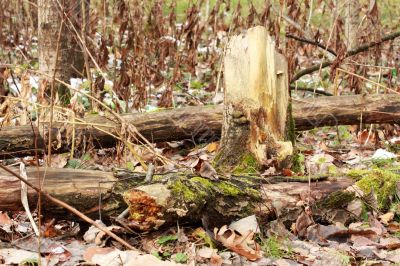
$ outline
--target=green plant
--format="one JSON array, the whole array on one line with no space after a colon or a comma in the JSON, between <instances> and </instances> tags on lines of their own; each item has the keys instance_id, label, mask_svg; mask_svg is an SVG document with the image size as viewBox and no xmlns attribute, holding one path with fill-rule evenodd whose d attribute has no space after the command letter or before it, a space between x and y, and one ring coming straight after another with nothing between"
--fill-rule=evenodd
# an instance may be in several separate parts
<instances>
[{"instance_id":1,"label":"green plant","mask_svg":"<svg viewBox=\"0 0 400 266\"><path fill-rule=\"evenodd\" d=\"M289 256L291 252L291 248L289 248L286 252L283 248L281 243L277 237L278 236L272 236L267 238L266 240L261 242L261 249L266 253L264 254L268 257L277 258L281 258L285 256Z\"/></svg>"},{"instance_id":2,"label":"green plant","mask_svg":"<svg viewBox=\"0 0 400 266\"><path fill-rule=\"evenodd\" d=\"M180 263L186 263L188 259L188 257L185 253L179 252L175 254L175 262Z\"/></svg>"},{"instance_id":3,"label":"green plant","mask_svg":"<svg viewBox=\"0 0 400 266\"><path fill-rule=\"evenodd\" d=\"M339 263L342 265L351 265L351 257L348 255L338 251L334 250L330 250L329 253L339 260Z\"/></svg>"},{"instance_id":4,"label":"green plant","mask_svg":"<svg viewBox=\"0 0 400 266\"><path fill-rule=\"evenodd\" d=\"M67 168L78 169L83 169L85 168L85 164L91 159L91 156L88 154L83 154L80 159L70 159L67 164Z\"/></svg>"},{"instance_id":5,"label":"green plant","mask_svg":"<svg viewBox=\"0 0 400 266\"><path fill-rule=\"evenodd\" d=\"M296 152L294 155L293 159L293 163L292 170L297 173L305 173L305 156L300 152Z\"/></svg>"},{"instance_id":6,"label":"green plant","mask_svg":"<svg viewBox=\"0 0 400 266\"><path fill-rule=\"evenodd\" d=\"M25 259L21 261L19 265L22 266L34 266L38 265L38 261L37 258L28 258L30 259Z\"/></svg>"},{"instance_id":7,"label":"green plant","mask_svg":"<svg viewBox=\"0 0 400 266\"><path fill-rule=\"evenodd\" d=\"M177 235L165 235L167 236L162 236L155 242L160 245L165 245L169 242L170 242L174 241L178 239Z\"/></svg>"},{"instance_id":8,"label":"green plant","mask_svg":"<svg viewBox=\"0 0 400 266\"><path fill-rule=\"evenodd\" d=\"M396 193L396 185L400 180L400 175L394 172L389 170L378 169L374 169L364 174L362 178L356 183L359 188L366 194L370 193L372 188L377 195L378 205L380 209L386 209L390 206L387 206L389 199L394 197Z\"/></svg>"}]
</instances>

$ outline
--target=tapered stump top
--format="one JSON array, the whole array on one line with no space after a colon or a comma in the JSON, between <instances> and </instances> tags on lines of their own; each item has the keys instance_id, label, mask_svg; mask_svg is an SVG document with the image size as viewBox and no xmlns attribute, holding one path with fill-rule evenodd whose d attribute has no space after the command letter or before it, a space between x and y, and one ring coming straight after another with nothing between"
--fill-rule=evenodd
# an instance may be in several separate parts
<instances>
[{"instance_id":1,"label":"tapered stump top","mask_svg":"<svg viewBox=\"0 0 400 266\"><path fill-rule=\"evenodd\" d=\"M228 44L224 61L224 80L225 84L224 119L222 131L221 148L216 157L216 165L221 171L240 172L250 172L256 168L273 165L280 168L288 166L293 150L291 142L286 140L289 118L288 68L286 58L276 51L274 42L264 27L259 26L249 29L246 33L233 37Z\"/></svg>"}]
</instances>

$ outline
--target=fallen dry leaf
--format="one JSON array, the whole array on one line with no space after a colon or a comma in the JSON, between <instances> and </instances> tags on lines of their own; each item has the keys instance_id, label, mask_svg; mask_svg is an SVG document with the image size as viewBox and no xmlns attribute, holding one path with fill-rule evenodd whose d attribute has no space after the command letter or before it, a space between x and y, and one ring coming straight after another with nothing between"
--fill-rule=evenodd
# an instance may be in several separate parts
<instances>
[{"instance_id":1,"label":"fallen dry leaf","mask_svg":"<svg viewBox=\"0 0 400 266\"><path fill-rule=\"evenodd\" d=\"M218 146L218 142L213 142L207 145L207 150L210 154L211 153L217 150L219 145Z\"/></svg>"},{"instance_id":2,"label":"fallen dry leaf","mask_svg":"<svg viewBox=\"0 0 400 266\"><path fill-rule=\"evenodd\" d=\"M9 218L8 214L4 212L0 212L0 226L5 225L10 225L12 224L12 220Z\"/></svg>"},{"instance_id":3,"label":"fallen dry leaf","mask_svg":"<svg viewBox=\"0 0 400 266\"><path fill-rule=\"evenodd\" d=\"M388 212L384 214L379 216L380 221L384 224L387 225L392 221L394 217L394 213L392 212Z\"/></svg>"},{"instance_id":4,"label":"fallen dry leaf","mask_svg":"<svg viewBox=\"0 0 400 266\"><path fill-rule=\"evenodd\" d=\"M312 216L311 209L310 207L306 207L304 212L298 217L296 221L294 230L295 234L296 234L301 237L305 237L307 233L307 228L315 223Z\"/></svg>"},{"instance_id":5,"label":"fallen dry leaf","mask_svg":"<svg viewBox=\"0 0 400 266\"><path fill-rule=\"evenodd\" d=\"M217 254L214 252L211 257L210 260L210 266L221 266L223 262L223 261L222 257Z\"/></svg>"},{"instance_id":6,"label":"fallen dry leaf","mask_svg":"<svg viewBox=\"0 0 400 266\"><path fill-rule=\"evenodd\" d=\"M115 250L115 248L105 247L91 247L87 248L83 256L84 260L88 262L90 262L93 256L97 254L103 254L101 255L107 254Z\"/></svg>"},{"instance_id":7,"label":"fallen dry leaf","mask_svg":"<svg viewBox=\"0 0 400 266\"><path fill-rule=\"evenodd\" d=\"M241 235L233 230L224 225L219 229L214 227L214 233L215 239L219 241L227 248L233 251L242 256L243 256L252 261L254 261L261 258L262 256L259 245L255 242L253 238L255 233L249 230L247 234Z\"/></svg>"},{"instance_id":8,"label":"fallen dry leaf","mask_svg":"<svg viewBox=\"0 0 400 266\"><path fill-rule=\"evenodd\" d=\"M211 180L216 180L218 179L218 175L216 171L211 164L207 161L202 161L201 164L199 171L200 176L206 178L210 179Z\"/></svg>"},{"instance_id":9,"label":"fallen dry leaf","mask_svg":"<svg viewBox=\"0 0 400 266\"><path fill-rule=\"evenodd\" d=\"M285 176L293 176L294 174L294 172L289 169L285 168L282 170L282 174Z\"/></svg>"}]
</instances>

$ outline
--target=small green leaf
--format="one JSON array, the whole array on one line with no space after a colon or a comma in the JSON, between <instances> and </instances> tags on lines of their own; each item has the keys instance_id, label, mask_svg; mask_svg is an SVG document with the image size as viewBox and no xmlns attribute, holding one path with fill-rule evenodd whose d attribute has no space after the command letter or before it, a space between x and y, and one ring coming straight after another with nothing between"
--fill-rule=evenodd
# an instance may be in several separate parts
<instances>
[{"instance_id":1,"label":"small green leaf","mask_svg":"<svg viewBox=\"0 0 400 266\"><path fill-rule=\"evenodd\" d=\"M164 251L162 254L162 255L164 258L172 256L170 255L172 254L168 251Z\"/></svg>"},{"instance_id":2,"label":"small green leaf","mask_svg":"<svg viewBox=\"0 0 400 266\"><path fill-rule=\"evenodd\" d=\"M157 244L163 245L171 241L173 241L177 240L178 237L175 235L166 235L168 236L163 236L161 237L157 240Z\"/></svg>"},{"instance_id":3,"label":"small green leaf","mask_svg":"<svg viewBox=\"0 0 400 266\"><path fill-rule=\"evenodd\" d=\"M81 164L80 160L76 159L72 159L70 160L69 160L67 164L67 168L77 169L80 168Z\"/></svg>"},{"instance_id":4,"label":"small green leaf","mask_svg":"<svg viewBox=\"0 0 400 266\"><path fill-rule=\"evenodd\" d=\"M162 258L159 253L160 252L154 251L150 254L152 255L161 260L162 260Z\"/></svg>"},{"instance_id":5,"label":"small green leaf","mask_svg":"<svg viewBox=\"0 0 400 266\"><path fill-rule=\"evenodd\" d=\"M91 159L91 158L90 154L87 154L87 153L83 155L82 158L83 161L87 161Z\"/></svg>"},{"instance_id":6,"label":"small green leaf","mask_svg":"<svg viewBox=\"0 0 400 266\"><path fill-rule=\"evenodd\" d=\"M184 253L178 252L180 253L176 253L175 256L175 262L179 263L183 263L187 262L188 258L188 256Z\"/></svg>"}]
</instances>

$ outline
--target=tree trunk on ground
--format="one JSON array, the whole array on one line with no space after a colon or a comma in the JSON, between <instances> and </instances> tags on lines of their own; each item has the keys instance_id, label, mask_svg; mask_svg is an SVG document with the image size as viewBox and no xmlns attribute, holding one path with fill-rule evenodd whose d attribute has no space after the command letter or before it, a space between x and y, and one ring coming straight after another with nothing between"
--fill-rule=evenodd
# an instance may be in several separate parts
<instances>
[{"instance_id":1,"label":"tree trunk on ground","mask_svg":"<svg viewBox=\"0 0 400 266\"><path fill-rule=\"evenodd\" d=\"M39 70L46 75L43 78L51 82L53 76L69 84L71 77L83 76L84 65L83 52L71 24L76 28L77 32L80 32L80 24L78 19L81 15L81 0L58 1L52 0L38 0L38 34ZM64 104L68 102L70 98L70 93L68 88L61 85L56 86L59 99ZM68 14L69 17L64 17L64 14ZM59 2L63 6L59 7Z\"/></svg>"},{"instance_id":2,"label":"tree trunk on ground","mask_svg":"<svg viewBox=\"0 0 400 266\"><path fill-rule=\"evenodd\" d=\"M326 126L347 125L363 123L400 123L400 97L394 93L387 95L363 95L332 97L322 97L311 99L303 99L299 102L293 101L293 116L297 130L306 130L318 127ZM221 134L223 106L211 106L203 107L197 106L150 113L136 114L127 114L123 116L126 121L134 125L142 135L152 142L157 142L190 139L200 142L218 140ZM46 131L39 130L34 126L35 132L29 124L25 126L3 127L0 131L0 156L7 157L30 155L34 154L35 142L35 135L38 139L38 148L43 149L44 140L42 133ZM116 140L106 133L84 125L77 126L76 137L87 141L92 140L95 147L111 147L116 144ZM101 116L94 115L86 118L87 122L99 125L104 130L115 133L119 131L119 124ZM71 139L65 131L60 131L61 137L61 148L52 153L69 151ZM55 123L52 132L52 139L57 141L57 135L63 124Z\"/></svg>"},{"instance_id":3,"label":"tree trunk on ground","mask_svg":"<svg viewBox=\"0 0 400 266\"><path fill-rule=\"evenodd\" d=\"M216 166L223 171L234 171L238 166L247 168L249 156L253 158L260 165L268 165L272 163L281 168L289 164L293 149L290 141L286 141L288 110L289 103L287 62L283 55L276 52L274 43L264 27L249 28L246 33L232 38L227 48L224 63L224 70L225 92L221 145L221 149L216 157Z\"/></svg>"},{"instance_id":4,"label":"tree trunk on ground","mask_svg":"<svg viewBox=\"0 0 400 266\"><path fill-rule=\"evenodd\" d=\"M28 168L27 175L30 182L37 185L44 175L44 190L59 199L75 207L80 211L93 217L97 217L100 209L103 215L110 217L117 217L127 206L128 202L130 206L130 218L125 224L136 230L145 231L156 229L160 226L176 224L177 219L181 222L187 221L194 223L201 221L211 228L255 213L264 221L277 216L283 218L287 223L294 222L302 209L298 202L309 200L310 204L321 202L333 192L341 191L353 183L352 179L320 180L309 187L308 180L302 182L294 177L284 177L280 180L261 178L254 176L233 176L228 180L222 180L212 181L192 174L178 173L173 173L166 175L155 175L151 184L144 184L145 175L122 171L113 173L76 169ZM0 210L5 211L22 209L20 197L21 181L0 169L0 186L4 189L0 190ZM65 216L66 211L46 201L43 197L43 212ZM29 200L32 210L36 205L37 195L35 191L29 190Z\"/></svg>"}]
</instances>

